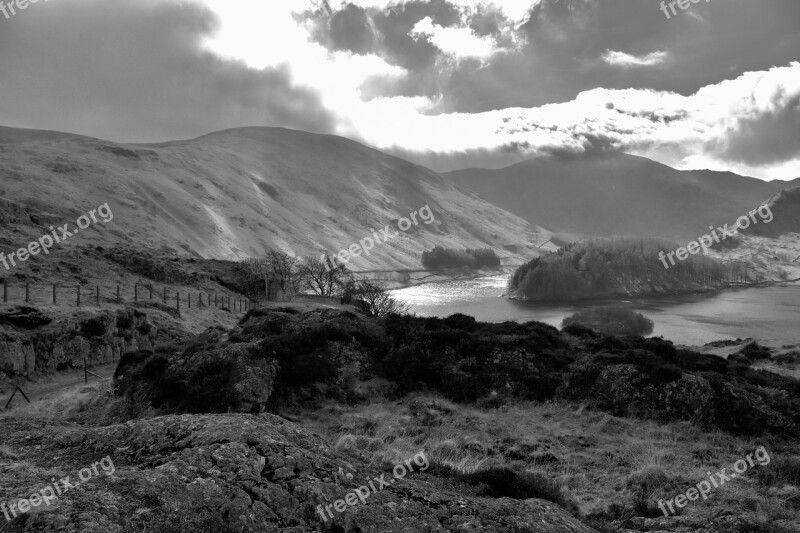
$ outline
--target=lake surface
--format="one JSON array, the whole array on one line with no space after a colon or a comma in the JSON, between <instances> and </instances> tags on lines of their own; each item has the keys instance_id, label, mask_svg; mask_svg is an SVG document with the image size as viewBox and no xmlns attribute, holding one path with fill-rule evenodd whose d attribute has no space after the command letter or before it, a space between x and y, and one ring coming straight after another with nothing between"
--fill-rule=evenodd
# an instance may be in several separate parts
<instances>
[{"instance_id":1,"label":"lake surface","mask_svg":"<svg viewBox=\"0 0 800 533\"><path fill-rule=\"evenodd\" d=\"M800 343L800 284L761 288L734 289L699 295L689 295L558 305L525 303L499 297L506 289L507 276L493 276L479 279L433 283L392 291L394 297L409 305L411 311L423 316L445 317L455 313L470 315L481 321L491 322L536 320L558 327L564 318L580 310L607 305L619 305L642 313L655 321L653 336L663 336L678 344L700 345L719 339L752 337L765 344L775 346Z\"/></svg>"}]
</instances>

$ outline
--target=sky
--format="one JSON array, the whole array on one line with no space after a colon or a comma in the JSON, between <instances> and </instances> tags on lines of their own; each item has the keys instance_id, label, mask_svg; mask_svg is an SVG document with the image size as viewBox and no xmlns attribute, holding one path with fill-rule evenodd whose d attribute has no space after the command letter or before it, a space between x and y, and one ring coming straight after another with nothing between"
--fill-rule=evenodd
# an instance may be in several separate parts
<instances>
[{"instance_id":1,"label":"sky","mask_svg":"<svg viewBox=\"0 0 800 533\"><path fill-rule=\"evenodd\" d=\"M800 3L796 0L686 0L687 10L650 0L352 0L40 0L6 17L0 10L0 125L71 132L121 142L154 142L191 138L215 131L244 126L277 126L348 137L439 171L470 167L499 168L525 159L550 154L619 151L647 157L680 169L711 168L767 179L800 178Z\"/></svg>"}]
</instances>

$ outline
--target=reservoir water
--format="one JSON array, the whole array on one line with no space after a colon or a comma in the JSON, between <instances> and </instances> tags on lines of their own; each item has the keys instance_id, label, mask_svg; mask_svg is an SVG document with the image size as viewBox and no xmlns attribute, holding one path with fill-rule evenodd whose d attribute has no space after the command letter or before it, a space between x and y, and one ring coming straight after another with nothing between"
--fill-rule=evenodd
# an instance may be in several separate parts
<instances>
[{"instance_id":1,"label":"reservoir water","mask_svg":"<svg viewBox=\"0 0 800 533\"><path fill-rule=\"evenodd\" d=\"M409 305L410 311L422 316L434 316L445 317L455 313L470 315L481 321L491 322L514 321L522 322L535 320L559 327L563 318L583 309L608 305L619 305L642 313L655 321L653 336L662 336L678 344L701 345L715 340L752 337L762 343L775 347L800 343L800 284L760 288L735 289L695 295L670 296L612 301L598 301L556 305L525 303L498 296L506 291L506 276L494 276L477 279L431 283L393 291L393 297Z\"/></svg>"}]
</instances>

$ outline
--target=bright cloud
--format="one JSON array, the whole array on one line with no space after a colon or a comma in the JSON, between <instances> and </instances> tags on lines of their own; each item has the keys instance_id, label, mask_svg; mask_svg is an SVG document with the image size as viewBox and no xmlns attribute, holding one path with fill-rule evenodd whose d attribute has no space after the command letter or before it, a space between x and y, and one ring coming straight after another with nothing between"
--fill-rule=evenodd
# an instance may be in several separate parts
<instances>
[{"instance_id":1,"label":"bright cloud","mask_svg":"<svg viewBox=\"0 0 800 533\"><path fill-rule=\"evenodd\" d=\"M646 66L656 66L664 63L669 55L666 51L658 51L642 56L635 56L622 52L609 50L604 54L603 58L606 63L627 68L631 67Z\"/></svg>"},{"instance_id":2,"label":"bright cloud","mask_svg":"<svg viewBox=\"0 0 800 533\"><path fill-rule=\"evenodd\" d=\"M477 36L468 28L445 28L433 23L431 17L426 17L416 24L410 35L416 39L425 38L439 49L447 54L456 58L471 58L484 59L489 57L497 51L491 38Z\"/></svg>"}]
</instances>

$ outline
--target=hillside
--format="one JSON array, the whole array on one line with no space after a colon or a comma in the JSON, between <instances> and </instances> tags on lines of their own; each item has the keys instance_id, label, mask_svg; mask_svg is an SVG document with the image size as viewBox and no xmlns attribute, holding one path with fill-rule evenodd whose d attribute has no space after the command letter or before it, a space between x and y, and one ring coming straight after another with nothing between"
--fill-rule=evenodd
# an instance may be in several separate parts
<instances>
[{"instance_id":1,"label":"hillside","mask_svg":"<svg viewBox=\"0 0 800 533\"><path fill-rule=\"evenodd\" d=\"M709 225L734 220L770 198L783 188L797 186L798 182L763 181L726 172L704 171L679 171L645 158L623 154L603 154L583 157L565 157L553 156L534 159L498 170L468 169L442 174L450 181L463 190L477 193L483 199L554 231L590 236L639 235L683 240L694 238L706 231Z\"/></svg>"},{"instance_id":2,"label":"hillside","mask_svg":"<svg viewBox=\"0 0 800 533\"><path fill-rule=\"evenodd\" d=\"M214 133L192 140L146 145L124 145L62 133L0 128L0 196L19 214L11 221L26 226L24 212L33 213L39 227L3 232L4 244L22 246L51 224L75 223L77 216L108 202L115 220L72 238L66 246L127 244L178 255L231 260L261 254L268 247L306 256L334 253L389 225L396 229L396 220L429 205L436 222L427 225L421 222L384 245L376 246L371 256L354 259L348 266L356 270L419 268L420 253L437 245L450 248L491 247L514 262L535 253L534 246L547 238L520 218L458 190L434 172L343 138L278 128L244 128Z\"/></svg>"}]
</instances>

